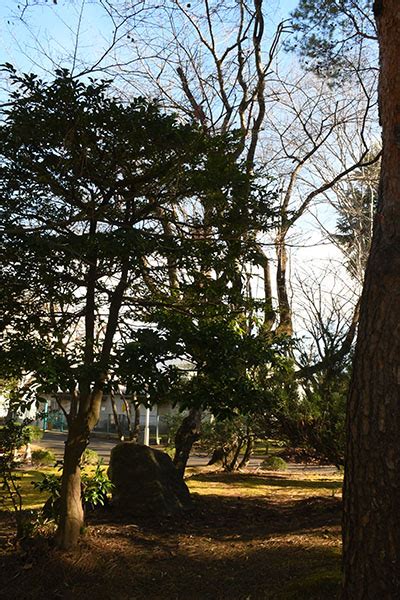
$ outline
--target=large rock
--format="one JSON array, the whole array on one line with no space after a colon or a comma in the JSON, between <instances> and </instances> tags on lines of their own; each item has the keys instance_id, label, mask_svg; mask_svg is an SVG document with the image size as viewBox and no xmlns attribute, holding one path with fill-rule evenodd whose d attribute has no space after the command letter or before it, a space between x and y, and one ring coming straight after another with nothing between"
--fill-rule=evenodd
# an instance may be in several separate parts
<instances>
[{"instance_id":1,"label":"large rock","mask_svg":"<svg viewBox=\"0 0 400 600\"><path fill-rule=\"evenodd\" d=\"M110 479L114 485L113 492L113 505L119 513L129 516L138 516L149 515L168 516L190 507L191 501L189 490L177 471L171 459L166 453L131 442L123 442L112 448L108 473Z\"/></svg>"}]
</instances>

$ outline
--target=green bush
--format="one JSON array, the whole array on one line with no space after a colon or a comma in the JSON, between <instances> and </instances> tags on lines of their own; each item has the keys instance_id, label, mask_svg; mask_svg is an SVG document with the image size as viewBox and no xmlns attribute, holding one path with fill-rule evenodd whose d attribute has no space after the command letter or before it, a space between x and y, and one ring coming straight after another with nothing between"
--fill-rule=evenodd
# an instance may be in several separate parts
<instances>
[{"instance_id":1,"label":"green bush","mask_svg":"<svg viewBox=\"0 0 400 600\"><path fill-rule=\"evenodd\" d=\"M274 456L270 456L263 460L263 461L260 465L262 469L267 470L282 471L287 470L288 466L287 464L282 458Z\"/></svg>"},{"instance_id":2,"label":"green bush","mask_svg":"<svg viewBox=\"0 0 400 600\"><path fill-rule=\"evenodd\" d=\"M43 430L37 426L33 425L29 425L25 427L26 437L29 442L38 441L42 439L43 435Z\"/></svg>"},{"instance_id":3,"label":"green bush","mask_svg":"<svg viewBox=\"0 0 400 600\"><path fill-rule=\"evenodd\" d=\"M99 462L99 456L97 452L89 448L86 448L82 455L81 460L81 464L82 466L97 465Z\"/></svg>"},{"instance_id":4,"label":"green bush","mask_svg":"<svg viewBox=\"0 0 400 600\"><path fill-rule=\"evenodd\" d=\"M102 468L100 462L96 468L95 472L91 475L85 474L82 475L82 495L85 508L89 508L92 509L98 506L105 506L108 501L108 495L112 492L113 485L107 476L106 472Z\"/></svg>"},{"instance_id":5,"label":"green bush","mask_svg":"<svg viewBox=\"0 0 400 600\"><path fill-rule=\"evenodd\" d=\"M54 453L50 450L42 449L37 449L32 451L32 463L36 465L40 465L47 466L54 465L56 461L56 457Z\"/></svg>"},{"instance_id":6,"label":"green bush","mask_svg":"<svg viewBox=\"0 0 400 600\"><path fill-rule=\"evenodd\" d=\"M108 501L108 496L111 492L113 485L108 478L106 473L103 469L99 462L93 474L82 473L81 483L82 485L82 500L85 509L93 509L98 506L105 506ZM43 515L47 518L58 520L60 505L61 481L61 475L49 474L43 474L41 482L32 482L32 485L41 492L47 492L50 494L42 509Z\"/></svg>"}]
</instances>

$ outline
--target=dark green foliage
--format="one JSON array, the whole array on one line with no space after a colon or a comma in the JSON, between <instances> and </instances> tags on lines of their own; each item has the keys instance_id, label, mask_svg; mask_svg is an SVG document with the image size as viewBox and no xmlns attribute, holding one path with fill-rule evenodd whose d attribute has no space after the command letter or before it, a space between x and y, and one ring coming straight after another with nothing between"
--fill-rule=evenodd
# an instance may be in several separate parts
<instances>
[{"instance_id":1,"label":"dark green foliage","mask_svg":"<svg viewBox=\"0 0 400 600\"><path fill-rule=\"evenodd\" d=\"M349 365L344 363L322 368L312 376L293 381L292 385L288 382L285 394L281 394L280 400L272 417L266 419L270 433L285 441L290 446L304 448L322 460L339 466L343 465L344 457L346 400L350 378ZM347 364L351 358L347 356Z\"/></svg>"},{"instance_id":2,"label":"dark green foliage","mask_svg":"<svg viewBox=\"0 0 400 600\"><path fill-rule=\"evenodd\" d=\"M237 409L244 413L261 405L266 409L273 404L275 395L274 377L279 373L283 376L291 362L284 355L285 341L250 332L240 325L241 318L233 310L231 314L221 303L218 308L212 307L210 316L205 312L191 316L174 313L159 313L159 328L151 332L139 330L135 336L135 341L127 346L121 356L120 369L126 375L130 372L132 389L147 390L150 403L158 398L167 399L183 408L199 408L208 409L217 416L227 418ZM260 368L268 373L261 382L256 375ZM148 343L151 338L151 349Z\"/></svg>"},{"instance_id":3,"label":"dark green foliage","mask_svg":"<svg viewBox=\"0 0 400 600\"><path fill-rule=\"evenodd\" d=\"M123 282L126 291L120 310L120 326L126 333L133 319L143 317L147 307L166 302L167 258L173 256L174 265L186 273L185 291L189 296L194 285L198 290L203 271L211 266L220 270L222 276L215 286L226 286L235 274L226 268L242 250L242 234L257 225L256 217L243 200L249 194L249 181L234 158L237 142L235 135L207 137L191 124L178 123L174 116L163 114L157 106L138 97L125 105L109 96L107 82L83 83L73 79L66 71L58 71L55 81L46 84L33 75L17 76L10 66L9 74L13 89L9 106L3 109L3 121L0 130L0 190L2 197L2 259L7 266L2 272L1 322L2 338L1 362L5 375L18 377L25 369L34 373L42 393L60 390L69 392L76 382L94 380L105 360L110 351L101 352L101 340L78 337L73 333L95 306L95 329L102 328L124 270ZM186 207L200 199L200 210L188 210L188 222L180 224L180 235L168 236L161 225L160 210L176 226L181 216L174 213L176 206ZM145 286L148 259L154 264L157 284L150 290ZM255 191L256 202L268 213L265 196ZM209 240L192 233L209 225ZM84 292L91 284L94 289L88 296Z\"/></svg>"},{"instance_id":4,"label":"dark green foliage","mask_svg":"<svg viewBox=\"0 0 400 600\"><path fill-rule=\"evenodd\" d=\"M11 503L14 514L16 527L16 538L20 539L25 536L27 523L23 510L22 501L17 470L19 463L16 459L16 450L20 448L29 442L31 433L24 423L17 423L9 419L0 429L0 483L3 492L0 497L0 503L4 503L8 499Z\"/></svg>"},{"instance_id":5,"label":"dark green foliage","mask_svg":"<svg viewBox=\"0 0 400 600\"><path fill-rule=\"evenodd\" d=\"M297 9L292 13L293 27L295 34L294 39L287 43L287 49L296 50L300 55L305 66L323 76L333 77L337 80L345 78L351 71L351 64L354 49L376 39L376 30L372 8L373 0L359 0L355 2L351 0L300 0Z\"/></svg>"},{"instance_id":6,"label":"dark green foliage","mask_svg":"<svg viewBox=\"0 0 400 600\"><path fill-rule=\"evenodd\" d=\"M21 422L17 422L9 418L4 425L0 427L0 446L4 455L10 455L14 453L14 450L18 449L30 442L34 439L34 434L37 429L27 425L25 421Z\"/></svg>"},{"instance_id":7,"label":"dark green foliage","mask_svg":"<svg viewBox=\"0 0 400 600\"><path fill-rule=\"evenodd\" d=\"M98 463L95 470L92 474L85 472L82 475L82 501L86 510L91 510L100 506L104 507L108 502L108 498L112 489L112 484L100 462ZM59 513L59 502L61 490L61 476L53 474L43 474L40 482L32 482L33 486L40 491L49 493L49 497L43 508L43 513L46 518L51 518L58 521Z\"/></svg>"}]
</instances>

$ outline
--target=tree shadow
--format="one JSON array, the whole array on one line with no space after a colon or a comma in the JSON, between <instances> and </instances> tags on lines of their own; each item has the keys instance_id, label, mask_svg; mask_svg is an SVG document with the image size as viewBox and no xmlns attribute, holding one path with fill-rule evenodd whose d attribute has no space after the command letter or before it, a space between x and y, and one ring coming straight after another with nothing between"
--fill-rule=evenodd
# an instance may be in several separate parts
<instances>
[{"instance_id":1,"label":"tree shadow","mask_svg":"<svg viewBox=\"0 0 400 600\"><path fill-rule=\"evenodd\" d=\"M0 597L9 600L75 599L118 600L217 600L327 600L336 598L339 581L339 553L331 548L296 546L266 542L249 545L245 548L219 548L206 539L200 547L179 540L165 547L159 547L155 538L152 544L139 544L131 539L125 540L113 530L99 529L97 536L84 539L75 553L62 553L54 549L48 540L38 540L22 553L7 554L1 557L2 575Z\"/></svg>"},{"instance_id":2,"label":"tree shadow","mask_svg":"<svg viewBox=\"0 0 400 600\"><path fill-rule=\"evenodd\" d=\"M313 490L318 489L336 489L341 488L341 483L336 480L331 479L327 477L322 477L315 480L305 478L305 479L292 478L292 476L282 475L258 475L246 474L217 472L219 473L204 473L196 474L187 479L187 481L197 481L207 483L217 483L226 484L235 487L247 487L251 488L266 487L300 488Z\"/></svg>"},{"instance_id":3,"label":"tree shadow","mask_svg":"<svg viewBox=\"0 0 400 600\"><path fill-rule=\"evenodd\" d=\"M112 509L96 511L87 515L88 529L75 553L62 553L55 548L50 538L40 536L24 542L18 551L6 547L0 548L0 598L11 600L73 599L114 600L269 600L334 600L338 590L340 561L338 540L341 514L341 501L335 497L317 496L276 500L260 496L223 496L194 494L192 510L173 517L160 519L156 516L128 519L118 515ZM227 482L224 474L212 474L212 480ZM256 477L264 485L270 477ZM273 480L282 483L282 477L273 476Z\"/></svg>"}]
</instances>

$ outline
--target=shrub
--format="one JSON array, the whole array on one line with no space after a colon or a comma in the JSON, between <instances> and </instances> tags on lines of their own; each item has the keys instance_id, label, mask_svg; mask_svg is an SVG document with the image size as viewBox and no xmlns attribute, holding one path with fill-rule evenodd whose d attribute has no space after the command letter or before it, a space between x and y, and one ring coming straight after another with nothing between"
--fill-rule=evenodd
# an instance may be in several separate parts
<instances>
[{"instance_id":1,"label":"shrub","mask_svg":"<svg viewBox=\"0 0 400 600\"><path fill-rule=\"evenodd\" d=\"M98 463L97 467L92 475L85 473L82 474L82 499L85 509L93 509L98 506L105 506L108 501L108 495L111 491L113 486L102 467L101 463ZM43 515L47 518L51 518L57 521L59 516L61 484L61 475L49 474L43 474L41 482L32 482L32 485L41 492L48 492L50 495L43 507Z\"/></svg>"},{"instance_id":2,"label":"shrub","mask_svg":"<svg viewBox=\"0 0 400 600\"><path fill-rule=\"evenodd\" d=\"M29 425L25 427L26 438L27 442L31 442L41 440L43 436L43 430L37 426L33 425Z\"/></svg>"},{"instance_id":3,"label":"shrub","mask_svg":"<svg viewBox=\"0 0 400 600\"><path fill-rule=\"evenodd\" d=\"M82 455L81 460L81 464L82 466L97 465L99 462L99 456L97 452L89 448L86 448Z\"/></svg>"},{"instance_id":4,"label":"shrub","mask_svg":"<svg viewBox=\"0 0 400 600\"><path fill-rule=\"evenodd\" d=\"M280 471L287 470L288 466L287 464L282 458L274 456L270 456L263 460L261 464L261 468L265 470L269 470Z\"/></svg>"},{"instance_id":5,"label":"shrub","mask_svg":"<svg viewBox=\"0 0 400 600\"><path fill-rule=\"evenodd\" d=\"M51 450L43 449L37 449L32 451L32 464L38 465L49 466L55 464L56 460L55 454Z\"/></svg>"},{"instance_id":6,"label":"shrub","mask_svg":"<svg viewBox=\"0 0 400 600\"><path fill-rule=\"evenodd\" d=\"M93 509L98 506L103 506L107 505L108 499L108 494L111 492L113 485L102 468L99 462L93 475L83 474L82 477L82 495L85 508Z\"/></svg>"}]
</instances>

